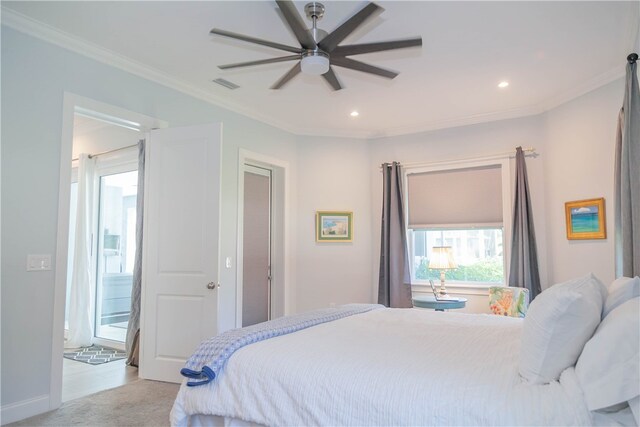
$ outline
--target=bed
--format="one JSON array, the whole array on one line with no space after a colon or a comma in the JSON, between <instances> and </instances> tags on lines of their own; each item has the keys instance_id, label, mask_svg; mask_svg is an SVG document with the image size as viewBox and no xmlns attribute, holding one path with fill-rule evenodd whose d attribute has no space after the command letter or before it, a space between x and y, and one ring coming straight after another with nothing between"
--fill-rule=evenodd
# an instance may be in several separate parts
<instances>
[{"instance_id":1,"label":"bed","mask_svg":"<svg viewBox=\"0 0 640 427\"><path fill-rule=\"evenodd\" d=\"M522 338L526 319L480 314L446 313L417 309L378 308L244 346L232 355L214 380L197 387L182 385L171 412L171 423L176 426L225 425L309 426L314 425L578 425L616 425L615 417L595 416L586 399L574 365L563 369L558 379L540 384L523 381L521 365ZM627 405L626 412L615 413L622 424L634 423L633 415ZM607 296L603 295L600 311Z\"/></svg>"}]
</instances>

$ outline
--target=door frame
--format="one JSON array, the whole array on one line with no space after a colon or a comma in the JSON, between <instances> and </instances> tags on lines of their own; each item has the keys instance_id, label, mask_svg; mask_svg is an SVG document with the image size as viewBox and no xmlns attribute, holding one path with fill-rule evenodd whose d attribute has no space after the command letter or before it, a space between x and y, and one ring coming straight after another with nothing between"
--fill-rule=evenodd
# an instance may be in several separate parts
<instances>
[{"instance_id":1,"label":"door frame","mask_svg":"<svg viewBox=\"0 0 640 427\"><path fill-rule=\"evenodd\" d=\"M271 317L274 318L289 314L293 311L292 306L293 300L290 287L291 267L288 262L290 249L289 238L291 230L290 199L290 168L288 162L272 157L240 148L238 158L238 189L237 210L236 297L236 310L235 327L242 327L243 287L243 250L244 222L244 182L245 164L253 165L271 171L272 200L271 235L271 296L270 309Z\"/></svg>"},{"instance_id":2,"label":"door frame","mask_svg":"<svg viewBox=\"0 0 640 427\"><path fill-rule=\"evenodd\" d=\"M142 137L149 129L168 127L168 122L84 97L68 92L64 92L63 97L62 122L60 149L60 170L59 181L57 235L55 262L54 300L52 326L52 352L51 357L49 397L49 409L53 410L61 406L63 373L64 327L66 296L70 201L71 165L73 141L74 116L78 111L85 115L95 113L95 118L99 120L108 120L115 124L140 127Z\"/></svg>"}]
</instances>

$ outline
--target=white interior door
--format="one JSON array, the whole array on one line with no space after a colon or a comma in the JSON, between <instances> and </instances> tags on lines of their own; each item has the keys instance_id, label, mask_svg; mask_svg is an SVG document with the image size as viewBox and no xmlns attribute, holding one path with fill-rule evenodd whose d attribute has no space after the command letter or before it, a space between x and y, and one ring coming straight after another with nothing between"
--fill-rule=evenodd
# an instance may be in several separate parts
<instances>
[{"instance_id":1,"label":"white interior door","mask_svg":"<svg viewBox=\"0 0 640 427\"><path fill-rule=\"evenodd\" d=\"M194 127L159 129L151 132L148 138L145 167L145 192L141 328L141 357L140 374L142 378L173 382L180 382L182 378L179 372L186 360L202 340L217 333L217 288L219 273L220 168L221 164L221 124Z\"/></svg>"}]
</instances>

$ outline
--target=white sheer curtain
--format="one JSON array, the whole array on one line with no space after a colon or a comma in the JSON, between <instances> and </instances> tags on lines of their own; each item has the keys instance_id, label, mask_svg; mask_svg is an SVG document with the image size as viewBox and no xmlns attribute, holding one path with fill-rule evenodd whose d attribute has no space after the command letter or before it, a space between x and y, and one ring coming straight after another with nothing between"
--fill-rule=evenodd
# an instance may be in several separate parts
<instances>
[{"instance_id":1,"label":"white sheer curtain","mask_svg":"<svg viewBox=\"0 0 640 427\"><path fill-rule=\"evenodd\" d=\"M79 158L77 211L73 260L70 296L69 319L69 335L65 344L65 348L75 348L91 346L93 337L93 324L91 316L93 285L94 278L92 274L91 261L91 255L94 189L95 159L90 159L88 154L81 154Z\"/></svg>"}]
</instances>

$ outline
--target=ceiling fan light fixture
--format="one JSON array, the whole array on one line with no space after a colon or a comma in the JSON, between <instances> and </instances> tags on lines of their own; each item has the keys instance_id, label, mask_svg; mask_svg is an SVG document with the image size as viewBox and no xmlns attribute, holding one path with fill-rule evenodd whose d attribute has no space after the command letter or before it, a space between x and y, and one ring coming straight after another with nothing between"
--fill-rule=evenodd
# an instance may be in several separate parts
<instances>
[{"instance_id":1,"label":"ceiling fan light fixture","mask_svg":"<svg viewBox=\"0 0 640 427\"><path fill-rule=\"evenodd\" d=\"M317 27L317 22L324 16L325 6L315 0L305 6L306 15L313 23L309 29L302 19L293 0L276 0L279 9L289 29L295 36L300 47L296 47L215 28L210 31L211 34L227 37L292 53L291 55L231 64L219 65L219 69L229 69L291 61L297 61L270 89L280 89L298 74L321 75L333 90L337 91L343 88L332 66L336 66L391 79L395 78L399 73L349 58L350 56L412 47L422 46L422 37L408 39L348 45L340 44L346 39L366 21L384 9L374 3L369 2L330 33Z\"/></svg>"},{"instance_id":2,"label":"ceiling fan light fixture","mask_svg":"<svg viewBox=\"0 0 640 427\"><path fill-rule=\"evenodd\" d=\"M327 73L329 70L330 62L328 56L316 52L312 55L304 56L301 61L301 71L306 74L315 75L321 75Z\"/></svg>"}]
</instances>

